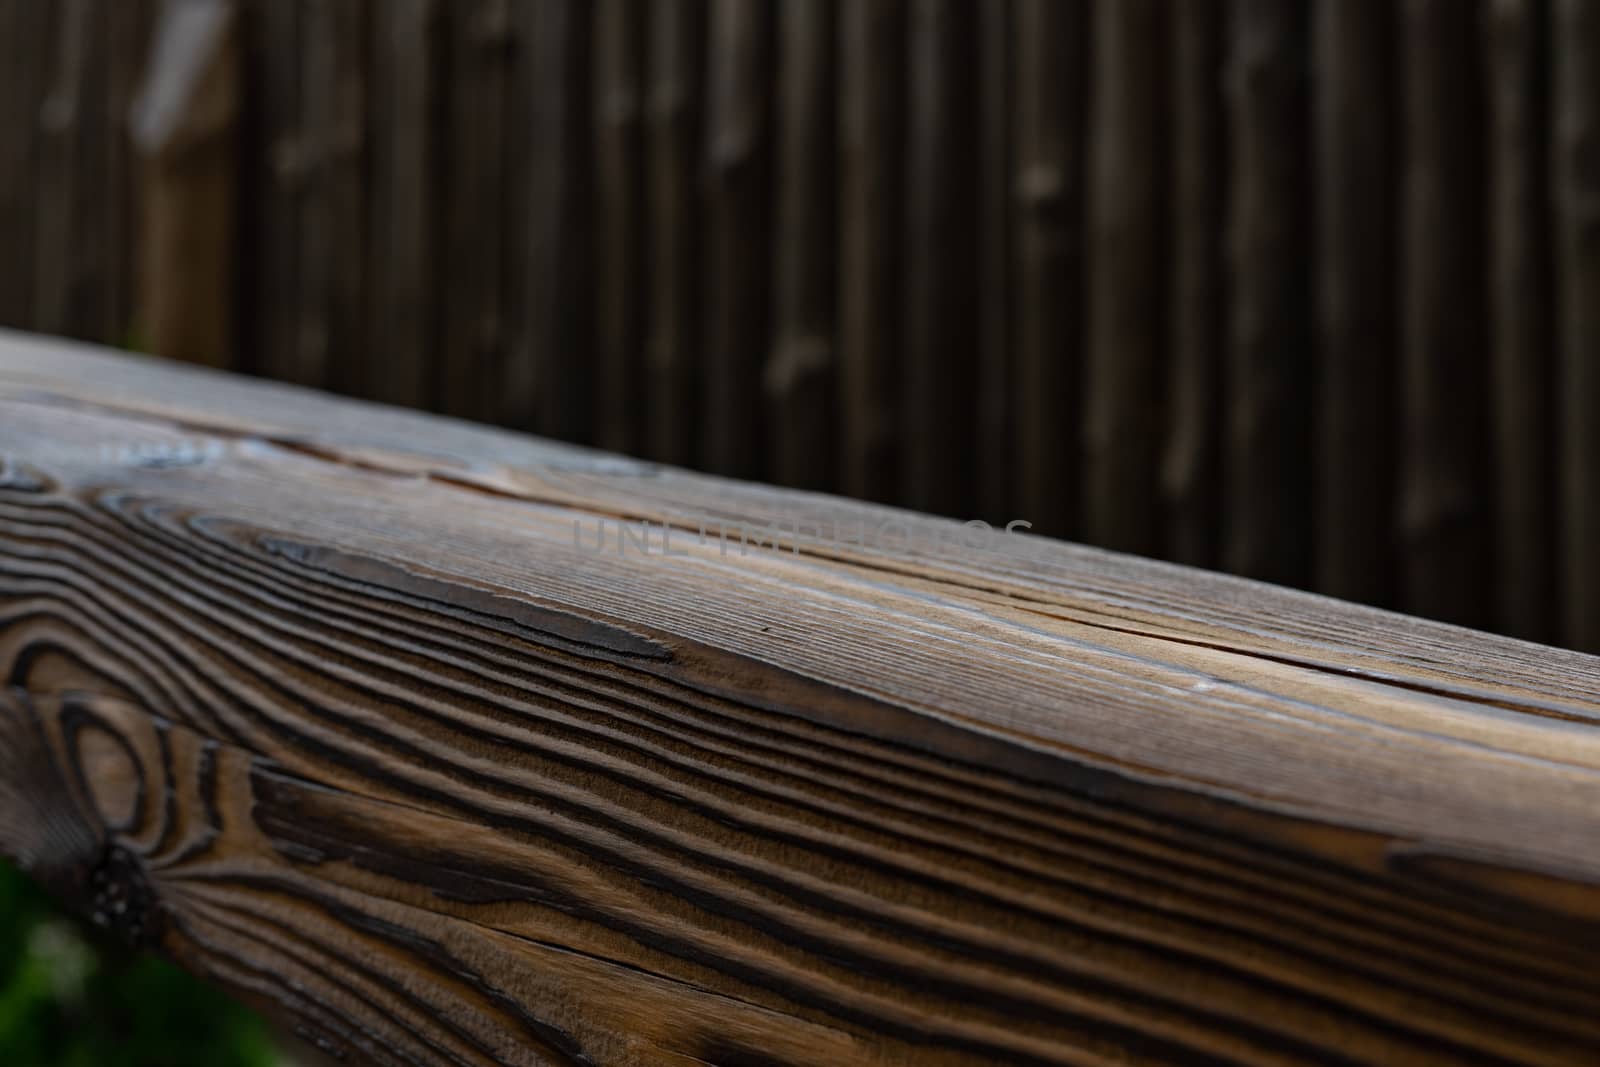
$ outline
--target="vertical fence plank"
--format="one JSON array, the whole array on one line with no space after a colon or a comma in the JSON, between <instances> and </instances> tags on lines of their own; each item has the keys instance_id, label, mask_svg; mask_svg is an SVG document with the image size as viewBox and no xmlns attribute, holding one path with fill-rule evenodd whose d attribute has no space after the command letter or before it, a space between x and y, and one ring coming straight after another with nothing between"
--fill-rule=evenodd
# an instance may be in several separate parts
<instances>
[{"instance_id":1,"label":"vertical fence plank","mask_svg":"<svg viewBox=\"0 0 1600 1067\"><path fill-rule=\"evenodd\" d=\"M976 67L975 8L959 0L911 0L909 26L908 164L912 175L904 194L908 211L904 388L904 504L946 516L967 514L974 502L974 396L978 309L976 285L977 216L973 208L978 172L974 71Z\"/></svg>"},{"instance_id":2,"label":"vertical fence plank","mask_svg":"<svg viewBox=\"0 0 1600 1067\"><path fill-rule=\"evenodd\" d=\"M533 62L538 46L532 39L535 0L507 0L503 33L506 65L502 111L503 128L500 221L502 233L498 365L486 369L483 421L527 429L532 427L527 394L514 395L510 386L526 378L531 354L532 313L529 303L534 251L531 242L534 173L541 163L532 133L535 102L530 88Z\"/></svg>"},{"instance_id":3,"label":"vertical fence plank","mask_svg":"<svg viewBox=\"0 0 1600 1067\"><path fill-rule=\"evenodd\" d=\"M33 323L35 287L35 226L39 205L39 189L35 177L39 146L38 127L52 51L48 43L54 14L53 7L33 0L0 0L0 124L0 228L0 248L7 250L0 258L0 325L23 328Z\"/></svg>"},{"instance_id":4,"label":"vertical fence plank","mask_svg":"<svg viewBox=\"0 0 1600 1067\"><path fill-rule=\"evenodd\" d=\"M642 286L644 265L642 235L642 98L644 6L636 0L600 0L595 6L594 67L594 107L597 199L595 221L596 257L595 288L597 343L597 444L618 452L636 452L642 437Z\"/></svg>"},{"instance_id":5,"label":"vertical fence plank","mask_svg":"<svg viewBox=\"0 0 1600 1067\"><path fill-rule=\"evenodd\" d=\"M1220 435L1223 321L1222 254L1223 164L1221 3L1216 0L1192 0L1171 6L1169 99L1171 116L1171 262L1168 304L1168 435L1162 462L1163 524L1167 556L1179 562L1204 567L1217 566L1220 516Z\"/></svg>"},{"instance_id":6,"label":"vertical fence plank","mask_svg":"<svg viewBox=\"0 0 1600 1067\"><path fill-rule=\"evenodd\" d=\"M139 231L137 212L140 173L129 132L135 97L146 64L156 5L150 0L126 0L109 4L105 16L108 45L108 134L106 144L106 179L101 194L107 217L107 247L108 273L106 303L107 342L127 346L138 342L134 313Z\"/></svg>"},{"instance_id":7,"label":"vertical fence plank","mask_svg":"<svg viewBox=\"0 0 1600 1067\"><path fill-rule=\"evenodd\" d=\"M1554 175L1557 198L1562 315L1561 366L1564 519L1562 557L1566 591L1564 640L1575 648L1600 653L1600 4L1592 0L1557 0L1554 40L1558 43L1554 105Z\"/></svg>"},{"instance_id":8,"label":"vertical fence plank","mask_svg":"<svg viewBox=\"0 0 1600 1067\"><path fill-rule=\"evenodd\" d=\"M981 163L976 210L980 236L979 263L980 323L979 327L976 432L977 490L976 513L991 522L1005 522L1016 517L1012 512L1012 358L1011 310L1013 302L1012 118L1014 61L1013 46L1015 7L1013 0L991 0L979 6L979 150Z\"/></svg>"},{"instance_id":9,"label":"vertical fence plank","mask_svg":"<svg viewBox=\"0 0 1600 1067\"><path fill-rule=\"evenodd\" d=\"M841 244L839 286L842 431L841 478L844 491L856 497L880 501L892 500L899 484L897 418L900 318L901 183L905 98L905 0L851 0L840 8L840 147L839 160Z\"/></svg>"},{"instance_id":10,"label":"vertical fence plank","mask_svg":"<svg viewBox=\"0 0 1600 1067\"><path fill-rule=\"evenodd\" d=\"M1015 24L1016 89L1015 176L1016 273L1014 387L1014 511L1038 533L1057 538L1076 535L1079 454L1078 423L1081 338L1085 97L1086 5L1052 0L1018 0Z\"/></svg>"},{"instance_id":11,"label":"vertical fence plank","mask_svg":"<svg viewBox=\"0 0 1600 1067\"><path fill-rule=\"evenodd\" d=\"M366 377L360 356L364 338L364 179L366 66L365 59L365 0L309 0L302 21L303 80L301 125L307 172L300 215L302 268L299 279L298 322L295 339L296 361L302 376L348 393L362 391Z\"/></svg>"},{"instance_id":12,"label":"vertical fence plank","mask_svg":"<svg viewBox=\"0 0 1600 1067\"><path fill-rule=\"evenodd\" d=\"M1159 552L1159 459L1162 440L1161 319L1153 310L1164 305L1160 268L1163 243L1160 143L1162 50L1158 9L1152 0L1120 0L1094 5L1092 64L1089 207L1086 407L1084 411L1084 518L1089 541L1102 546L1142 554Z\"/></svg>"},{"instance_id":13,"label":"vertical fence plank","mask_svg":"<svg viewBox=\"0 0 1600 1067\"><path fill-rule=\"evenodd\" d=\"M1493 0L1485 7L1484 44L1491 89L1488 120L1491 203L1490 264L1491 360L1496 548L1494 562L1496 624L1506 632L1529 640L1551 640L1555 637L1557 537L1554 503L1556 486L1553 342L1546 139L1546 66L1548 59L1544 5L1538 0Z\"/></svg>"},{"instance_id":14,"label":"vertical fence plank","mask_svg":"<svg viewBox=\"0 0 1600 1067\"><path fill-rule=\"evenodd\" d=\"M526 341L505 377L505 421L565 440L588 442L593 439L593 258L589 188L592 172L591 101L592 6L581 0L532 0L518 12L528 23L522 38L530 43L523 90L528 94L530 175L528 191Z\"/></svg>"},{"instance_id":15,"label":"vertical fence plank","mask_svg":"<svg viewBox=\"0 0 1600 1067\"><path fill-rule=\"evenodd\" d=\"M756 478L763 469L761 419L761 356L768 344L770 245L771 70L773 15L770 0L713 0L710 21L708 131L708 285L706 392L702 462L715 473Z\"/></svg>"},{"instance_id":16,"label":"vertical fence plank","mask_svg":"<svg viewBox=\"0 0 1600 1067\"><path fill-rule=\"evenodd\" d=\"M834 104L833 58L835 9L832 0L780 0L778 15L778 129L774 258L775 297L773 341L762 377L768 412L766 448L771 479L781 484L817 490L831 489L834 483L836 372L834 302L834 185L833 176Z\"/></svg>"},{"instance_id":17,"label":"vertical fence plank","mask_svg":"<svg viewBox=\"0 0 1600 1067\"><path fill-rule=\"evenodd\" d=\"M437 0L390 0L371 23L371 74L369 84L370 196L369 319L365 377L367 394L377 400L415 407L432 406L430 376L437 340L436 260L439 247L437 162L439 146L434 122L439 48Z\"/></svg>"},{"instance_id":18,"label":"vertical fence plank","mask_svg":"<svg viewBox=\"0 0 1600 1067\"><path fill-rule=\"evenodd\" d=\"M243 188L243 268L246 273L241 355L248 368L273 377L312 385L319 384L316 375L306 376L297 359L298 306L301 238L300 205L305 172L305 152L299 124L302 77L300 23L304 0L249 0L243 32L246 46L245 145Z\"/></svg>"},{"instance_id":19,"label":"vertical fence plank","mask_svg":"<svg viewBox=\"0 0 1600 1067\"><path fill-rule=\"evenodd\" d=\"M1483 163L1472 121L1477 109L1475 13L1457 0L1408 0L1402 7L1405 82L1405 148L1403 275L1404 308L1402 482L1402 555L1407 611L1468 625L1485 625L1490 597L1487 521L1487 384L1482 337L1482 201L1476 177Z\"/></svg>"},{"instance_id":20,"label":"vertical fence plank","mask_svg":"<svg viewBox=\"0 0 1600 1067\"><path fill-rule=\"evenodd\" d=\"M1275 0L1233 0L1229 45L1230 131L1229 266L1230 300L1225 442L1225 570L1301 587L1309 580L1312 536L1310 497L1311 330L1307 274L1310 207L1308 200L1305 9Z\"/></svg>"},{"instance_id":21,"label":"vertical fence plank","mask_svg":"<svg viewBox=\"0 0 1600 1067\"><path fill-rule=\"evenodd\" d=\"M660 462L691 465L696 457L694 430L698 424L699 370L700 245L698 175L706 14L704 0L661 0L649 6L650 30L646 112L649 264L645 354L648 391L648 454Z\"/></svg>"},{"instance_id":22,"label":"vertical fence plank","mask_svg":"<svg viewBox=\"0 0 1600 1067\"><path fill-rule=\"evenodd\" d=\"M448 226L445 238L446 269L442 281L444 304L444 333L437 376L441 411L462 417L485 418L493 411L507 348L502 315L502 262L506 240L502 222L504 113L508 83L511 34L509 0L472 0L449 4L449 69L446 185Z\"/></svg>"},{"instance_id":23,"label":"vertical fence plank","mask_svg":"<svg viewBox=\"0 0 1600 1067\"><path fill-rule=\"evenodd\" d=\"M140 232L137 319L149 349L166 357L221 367L230 366L238 343L235 314L238 251L237 234L242 51L238 5L231 0L191 0L163 5L132 121L132 140L139 160Z\"/></svg>"},{"instance_id":24,"label":"vertical fence plank","mask_svg":"<svg viewBox=\"0 0 1600 1067\"><path fill-rule=\"evenodd\" d=\"M66 0L54 7L56 30L47 91L38 115L40 150L35 178L38 194L36 242L33 264L36 289L33 324L42 331L86 338L97 337L92 275L103 250L93 199L106 175L97 168L95 149L104 142L104 29L92 0Z\"/></svg>"},{"instance_id":25,"label":"vertical fence plank","mask_svg":"<svg viewBox=\"0 0 1600 1067\"><path fill-rule=\"evenodd\" d=\"M1394 529L1394 406L1396 345L1394 256L1395 142L1393 127L1393 10L1390 0L1317 0L1314 25L1315 130L1313 150L1318 184L1316 212L1316 324L1318 335L1316 478L1316 588L1331 595L1376 604L1387 603L1392 593Z\"/></svg>"}]
</instances>

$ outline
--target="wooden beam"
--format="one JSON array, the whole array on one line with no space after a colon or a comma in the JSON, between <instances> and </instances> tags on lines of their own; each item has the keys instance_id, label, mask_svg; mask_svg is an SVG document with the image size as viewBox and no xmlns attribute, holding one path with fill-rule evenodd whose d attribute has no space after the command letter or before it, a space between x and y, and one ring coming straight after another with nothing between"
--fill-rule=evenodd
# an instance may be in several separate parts
<instances>
[{"instance_id":1,"label":"wooden beam","mask_svg":"<svg viewBox=\"0 0 1600 1067\"><path fill-rule=\"evenodd\" d=\"M97 921L292 1019L337 1055L378 1064L1060 1064L1098 1062L1592 1062L1600 1034L1600 660L1214 574L840 500L720 480L453 421L6 333L0 359L0 847Z\"/></svg>"}]
</instances>

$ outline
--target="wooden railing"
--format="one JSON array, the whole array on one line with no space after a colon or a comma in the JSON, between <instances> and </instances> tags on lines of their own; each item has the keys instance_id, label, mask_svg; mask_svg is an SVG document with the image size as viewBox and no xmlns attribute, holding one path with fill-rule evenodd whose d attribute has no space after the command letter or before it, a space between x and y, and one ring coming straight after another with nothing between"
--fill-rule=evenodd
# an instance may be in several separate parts
<instances>
[{"instance_id":1,"label":"wooden railing","mask_svg":"<svg viewBox=\"0 0 1600 1067\"><path fill-rule=\"evenodd\" d=\"M0 355L0 847L90 918L287 1017L334 1054L377 1064L903 1064L1596 1062L1600 1026L1600 660L1166 564L825 497L720 480L441 419L20 335L3 335Z\"/></svg>"}]
</instances>

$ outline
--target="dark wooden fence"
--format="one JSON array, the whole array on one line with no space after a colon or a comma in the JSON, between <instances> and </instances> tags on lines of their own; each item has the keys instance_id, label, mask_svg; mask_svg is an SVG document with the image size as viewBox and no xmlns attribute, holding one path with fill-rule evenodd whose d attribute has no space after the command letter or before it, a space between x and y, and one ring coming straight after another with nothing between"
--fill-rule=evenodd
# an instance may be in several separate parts
<instances>
[{"instance_id":1,"label":"dark wooden fence","mask_svg":"<svg viewBox=\"0 0 1600 1067\"><path fill-rule=\"evenodd\" d=\"M725 473L1000 521L1024 518L1037 532L1195 563L1544 640L1600 650L1600 3L1593 0L1116 1L1112 2L387 0L177 0L160 20L151 0L0 0L0 321L171 353ZM207 43L209 81L146 68L147 40L158 20L167 58ZM162 125L135 96L163 83L193 114ZM222 36L193 33L196 8L235 15ZM199 330L173 306L216 320Z\"/></svg>"}]
</instances>

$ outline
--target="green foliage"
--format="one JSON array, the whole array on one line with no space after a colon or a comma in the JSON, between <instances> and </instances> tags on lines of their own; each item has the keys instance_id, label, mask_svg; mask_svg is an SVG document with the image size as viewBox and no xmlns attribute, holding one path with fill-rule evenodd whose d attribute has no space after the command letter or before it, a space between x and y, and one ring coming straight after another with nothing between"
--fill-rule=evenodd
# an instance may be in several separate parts
<instances>
[{"instance_id":1,"label":"green foliage","mask_svg":"<svg viewBox=\"0 0 1600 1067\"><path fill-rule=\"evenodd\" d=\"M268 1067L278 1061L265 1026L243 1008L164 961L101 942L90 930L59 914L46 898L14 869L0 863L0 1064L28 1067Z\"/></svg>"}]
</instances>

